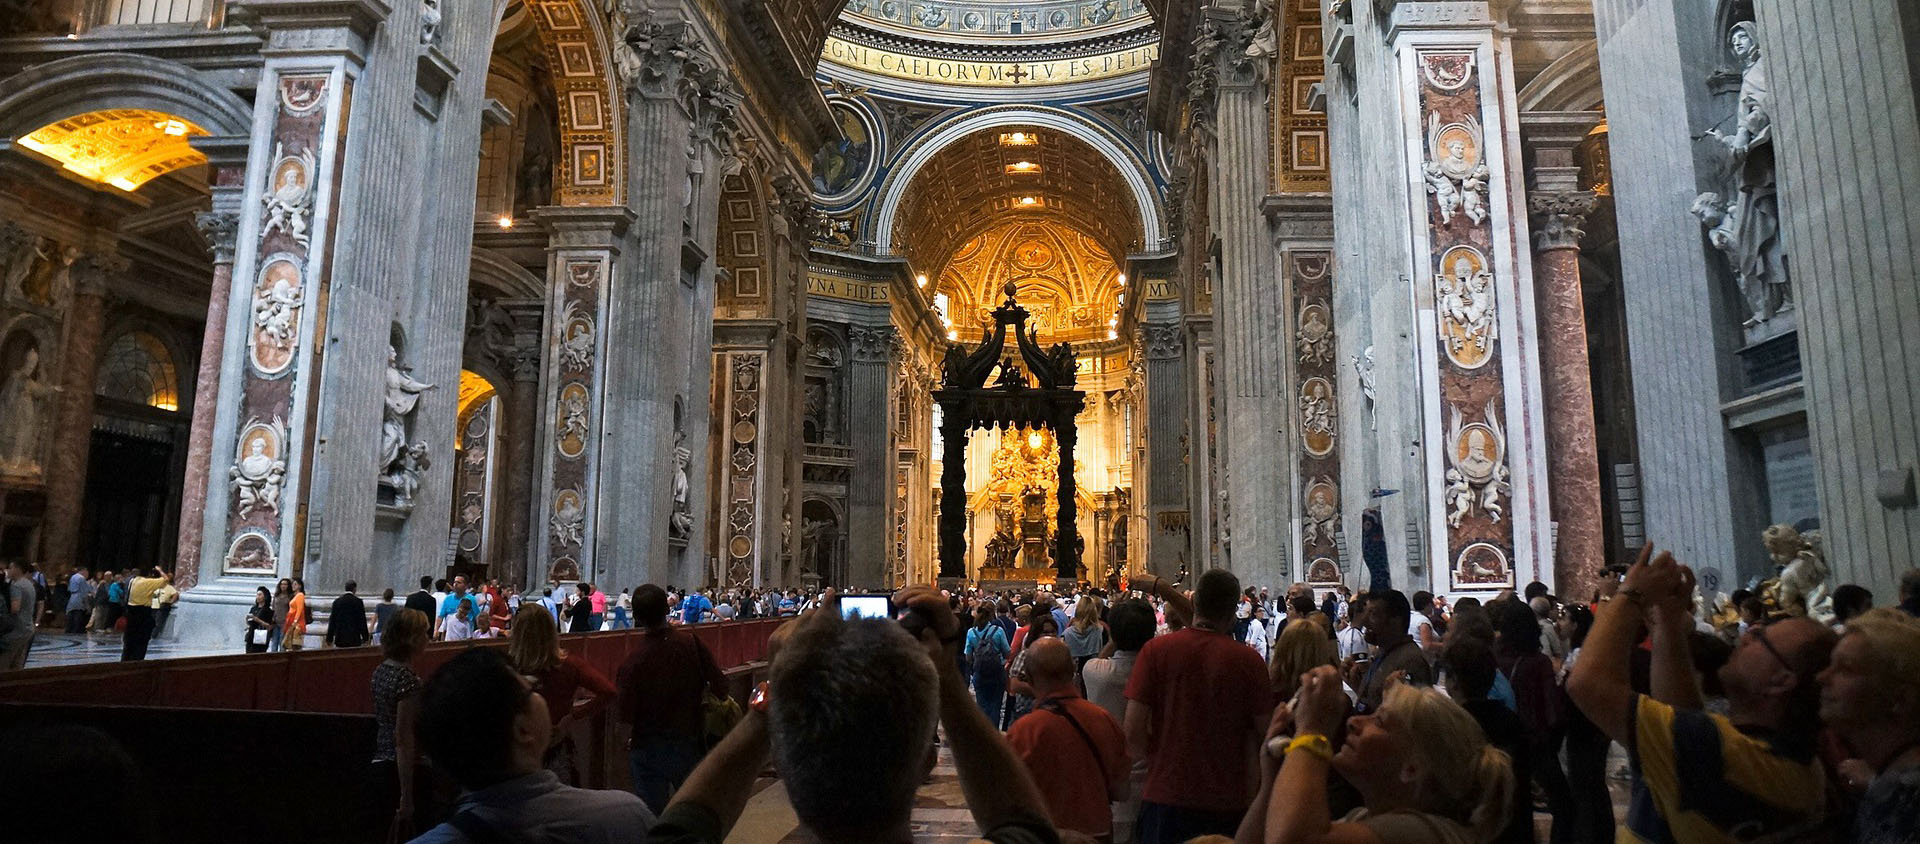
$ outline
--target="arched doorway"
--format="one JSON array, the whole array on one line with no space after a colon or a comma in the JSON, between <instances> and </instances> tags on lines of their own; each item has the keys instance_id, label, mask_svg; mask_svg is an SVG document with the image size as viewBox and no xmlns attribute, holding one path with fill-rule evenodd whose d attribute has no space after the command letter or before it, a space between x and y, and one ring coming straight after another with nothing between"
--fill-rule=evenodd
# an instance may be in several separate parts
<instances>
[{"instance_id":1,"label":"arched doorway","mask_svg":"<svg viewBox=\"0 0 1920 844\"><path fill-rule=\"evenodd\" d=\"M96 376L94 421L89 453L78 561L108 568L170 568L175 554L190 397L183 401L185 372L166 343L152 331L136 328L118 335L105 346Z\"/></svg>"}]
</instances>

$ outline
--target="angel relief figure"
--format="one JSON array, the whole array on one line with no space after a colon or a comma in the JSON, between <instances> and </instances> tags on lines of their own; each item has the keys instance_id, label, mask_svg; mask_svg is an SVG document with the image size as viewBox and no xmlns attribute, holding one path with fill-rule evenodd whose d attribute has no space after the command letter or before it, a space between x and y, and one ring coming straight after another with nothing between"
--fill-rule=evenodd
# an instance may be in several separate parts
<instances>
[{"instance_id":1,"label":"angel relief figure","mask_svg":"<svg viewBox=\"0 0 1920 844\"><path fill-rule=\"evenodd\" d=\"M1463 123L1441 125L1439 115L1433 114L1429 120L1428 147L1432 160L1423 166L1428 193L1434 196L1442 225L1450 224L1456 213L1464 213L1475 226L1486 222L1485 194L1490 173L1482 158L1484 134L1477 120L1470 117Z\"/></svg>"},{"instance_id":2,"label":"angel relief figure","mask_svg":"<svg viewBox=\"0 0 1920 844\"><path fill-rule=\"evenodd\" d=\"M265 218L261 234L263 238L277 230L282 231L303 247L308 245L308 229L313 197L312 175L315 171L316 159L311 149L296 156L285 156L277 146L272 184L263 201L265 206Z\"/></svg>"}]
</instances>

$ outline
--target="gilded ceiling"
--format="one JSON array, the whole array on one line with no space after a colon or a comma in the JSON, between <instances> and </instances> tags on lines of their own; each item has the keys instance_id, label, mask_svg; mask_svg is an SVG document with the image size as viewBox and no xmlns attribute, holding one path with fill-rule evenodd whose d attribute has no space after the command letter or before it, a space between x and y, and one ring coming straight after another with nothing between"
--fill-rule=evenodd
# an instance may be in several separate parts
<instances>
[{"instance_id":1,"label":"gilded ceiling","mask_svg":"<svg viewBox=\"0 0 1920 844\"><path fill-rule=\"evenodd\" d=\"M64 168L90 180L130 191L165 173L206 162L205 156L188 144L188 138L208 134L197 125L162 112L139 109L114 109L85 113L47 125L21 138L19 144L58 161Z\"/></svg>"},{"instance_id":2,"label":"gilded ceiling","mask_svg":"<svg viewBox=\"0 0 1920 844\"><path fill-rule=\"evenodd\" d=\"M968 135L942 149L915 175L895 221L894 241L902 245L914 266L937 271L965 243L990 226L1010 219L1061 223L1090 235L1106 255L1123 256L1139 248L1143 233L1134 198L1115 165L1084 142L1058 130L1004 127ZM1024 134L1029 143L1013 146L1004 135Z\"/></svg>"},{"instance_id":3,"label":"gilded ceiling","mask_svg":"<svg viewBox=\"0 0 1920 844\"><path fill-rule=\"evenodd\" d=\"M1151 21L1143 0L1043 0L1034 3L1010 0L848 0L842 19L869 28L933 40L960 39L971 43L983 38L1005 38L1025 41L1083 37L1140 26Z\"/></svg>"},{"instance_id":4,"label":"gilded ceiling","mask_svg":"<svg viewBox=\"0 0 1920 844\"><path fill-rule=\"evenodd\" d=\"M1097 241L1072 226L1058 221L1012 219L994 226L963 243L941 271L935 293L947 296L947 317L963 339L972 340L977 331L993 324L991 313L1004 299L1003 287L1010 281L1016 285L1018 302L1032 314L1029 324L1037 327L1043 344L1059 341L1080 342L1110 340L1117 326L1118 300L1124 287L1114 257Z\"/></svg>"}]
</instances>

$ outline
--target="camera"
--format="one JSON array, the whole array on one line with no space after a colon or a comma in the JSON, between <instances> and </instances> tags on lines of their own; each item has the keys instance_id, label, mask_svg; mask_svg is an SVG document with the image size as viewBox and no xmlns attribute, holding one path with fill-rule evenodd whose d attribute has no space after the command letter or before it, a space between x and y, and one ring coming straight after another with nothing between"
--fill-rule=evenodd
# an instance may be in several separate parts
<instances>
[{"instance_id":1,"label":"camera","mask_svg":"<svg viewBox=\"0 0 1920 844\"><path fill-rule=\"evenodd\" d=\"M859 618L876 619L894 619L897 613L890 596L885 594L851 594L838 597L842 618L850 620Z\"/></svg>"}]
</instances>

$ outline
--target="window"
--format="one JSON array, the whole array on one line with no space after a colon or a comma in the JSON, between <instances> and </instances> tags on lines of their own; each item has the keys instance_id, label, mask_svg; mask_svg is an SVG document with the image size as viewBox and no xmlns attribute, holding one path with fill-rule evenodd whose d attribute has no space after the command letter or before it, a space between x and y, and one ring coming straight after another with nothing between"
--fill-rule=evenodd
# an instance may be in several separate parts
<instances>
[{"instance_id":1,"label":"window","mask_svg":"<svg viewBox=\"0 0 1920 844\"><path fill-rule=\"evenodd\" d=\"M121 335L107 349L100 362L96 379L96 395L131 404L144 405L166 411L177 411L179 407L177 391L178 375L170 353L160 341L149 332L135 331Z\"/></svg>"}]
</instances>

